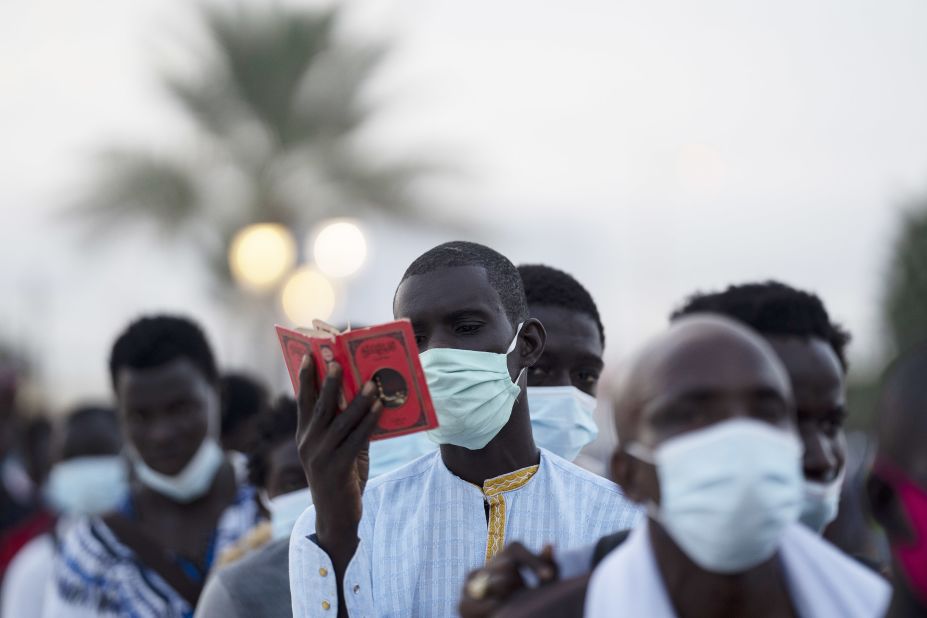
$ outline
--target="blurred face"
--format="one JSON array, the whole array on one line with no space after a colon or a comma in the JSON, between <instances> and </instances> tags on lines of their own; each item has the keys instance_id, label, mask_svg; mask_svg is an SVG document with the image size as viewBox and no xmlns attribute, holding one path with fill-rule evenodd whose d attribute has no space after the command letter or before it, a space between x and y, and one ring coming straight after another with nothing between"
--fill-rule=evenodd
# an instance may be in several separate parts
<instances>
[{"instance_id":1,"label":"blurred face","mask_svg":"<svg viewBox=\"0 0 927 618\"><path fill-rule=\"evenodd\" d=\"M121 454L122 446L122 438L119 428L114 424L97 418L71 427L63 437L60 454L61 460L83 457L109 456Z\"/></svg>"},{"instance_id":2,"label":"blurred face","mask_svg":"<svg viewBox=\"0 0 927 618\"><path fill-rule=\"evenodd\" d=\"M811 481L825 483L836 478L845 464L846 453L843 426L846 415L844 379L842 368L834 351L826 341L816 338L808 340L794 337L766 337L769 343L785 367L791 383L797 414L797 425L805 450L803 461L804 476Z\"/></svg>"},{"instance_id":3,"label":"blurred face","mask_svg":"<svg viewBox=\"0 0 927 618\"><path fill-rule=\"evenodd\" d=\"M529 314L544 324L547 337L543 353L538 361L527 372L529 386L572 386L594 397L599 378L603 368L603 348L598 327L592 317L584 313L563 308L543 305L530 305Z\"/></svg>"},{"instance_id":4,"label":"blurred face","mask_svg":"<svg viewBox=\"0 0 927 618\"><path fill-rule=\"evenodd\" d=\"M295 440L290 439L281 442L269 453L266 491L271 498L307 487L307 481L298 454Z\"/></svg>"},{"instance_id":5,"label":"blurred face","mask_svg":"<svg viewBox=\"0 0 927 618\"><path fill-rule=\"evenodd\" d=\"M178 475L192 458L207 435L211 418L218 418L218 395L215 388L189 360L177 359L159 367L148 369L121 368L117 376L117 397L128 438L146 464L154 470L166 475Z\"/></svg>"},{"instance_id":6,"label":"blurred face","mask_svg":"<svg viewBox=\"0 0 927 618\"><path fill-rule=\"evenodd\" d=\"M646 446L656 448L666 440L734 418L752 418L786 430L794 429L792 406L788 383L780 368L760 348L747 342L729 339L721 339L688 346L674 353L655 368L640 375L642 398L639 408L635 411L637 434L633 439ZM632 498L642 503L650 500L659 503L659 491L655 467L618 452L613 462L613 473ZM731 461L730 466L737 466L737 461Z\"/></svg>"}]
</instances>

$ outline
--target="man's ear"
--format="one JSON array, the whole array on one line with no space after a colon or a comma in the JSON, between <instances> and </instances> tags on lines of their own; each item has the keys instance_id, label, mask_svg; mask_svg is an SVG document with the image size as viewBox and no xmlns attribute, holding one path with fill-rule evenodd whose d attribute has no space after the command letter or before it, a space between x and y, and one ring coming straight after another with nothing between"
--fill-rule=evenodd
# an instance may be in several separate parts
<instances>
[{"instance_id":1,"label":"man's ear","mask_svg":"<svg viewBox=\"0 0 927 618\"><path fill-rule=\"evenodd\" d=\"M641 497L638 493L636 483L636 477L634 469L637 463L633 458L629 456L618 448L612 454L610 462L610 470L611 480L621 487L625 495L630 499L636 502L641 502Z\"/></svg>"},{"instance_id":2,"label":"man's ear","mask_svg":"<svg viewBox=\"0 0 927 618\"><path fill-rule=\"evenodd\" d=\"M537 363L543 353L546 341L546 332L540 321L534 318L528 318L524 323L518 338L517 348L521 357L521 367L530 367Z\"/></svg>"}]
</instances>

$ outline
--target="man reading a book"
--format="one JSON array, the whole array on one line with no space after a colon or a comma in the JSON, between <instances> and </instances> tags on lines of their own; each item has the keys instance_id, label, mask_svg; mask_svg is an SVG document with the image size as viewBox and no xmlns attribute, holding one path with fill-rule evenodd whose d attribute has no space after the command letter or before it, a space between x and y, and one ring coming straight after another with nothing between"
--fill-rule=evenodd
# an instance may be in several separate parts
<instances>
[{"instance_id":1,"label":"man reading a book","mask_svg":"<svg viewBox=\"0 0 927 618\"><path fill-rule=\"evenodd\" d=\"M298 521L291 537L290 574L294 616L453 616L465 574L496 554L509 538L517 538L535 551L552 542L571 547L588 544L610 530L634 525L639 515L617 486L535 446L531 431L525 373L542 355L546 334L540 322L529 317L519 272L506 257L482 245L455 241L434 248L414 261L403 276L394 299L394 316L410 319L440 426L428 435L441 449L367 483L366 444L383 408L373 383L367 383L343 412L336 415L336 400L342 369L336 363L329 366L324 383L317 384L315 367L305 358L300 377L300 427L296 437L315 503Z\"/></svg>"}]
</instances>

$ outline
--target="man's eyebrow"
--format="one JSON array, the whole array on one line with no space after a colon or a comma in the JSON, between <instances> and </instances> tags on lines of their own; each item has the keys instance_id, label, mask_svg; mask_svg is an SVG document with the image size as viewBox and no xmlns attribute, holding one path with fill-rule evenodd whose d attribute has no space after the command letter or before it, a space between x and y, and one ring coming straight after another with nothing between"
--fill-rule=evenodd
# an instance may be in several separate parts
<instances>
[{"instance_id":1,"label":"man's eyebrow","mask_svg":"<svg viewBox=\"0 0 927 618\"><path fill-rule=\"evenodd\" d=\"M583 353L578 355L576 361L579 363L591 365L599 367L604 367L604 362L602 358L594 354L588 353Z\"/></svg>"},{"instance_id":2,"label":"man's eyebrow","mask_svg":"<svg viewBox=\"0 0 927 618\"><path fill-rule=\"evenodd\" d=\"M468 308L459 309L450 313L445 317L449 321L455 321L467 318L477 317L482 318L486 318L490 316L490 312L488 309L480 307L466 307Z\"/></svg>"}]
</instances>

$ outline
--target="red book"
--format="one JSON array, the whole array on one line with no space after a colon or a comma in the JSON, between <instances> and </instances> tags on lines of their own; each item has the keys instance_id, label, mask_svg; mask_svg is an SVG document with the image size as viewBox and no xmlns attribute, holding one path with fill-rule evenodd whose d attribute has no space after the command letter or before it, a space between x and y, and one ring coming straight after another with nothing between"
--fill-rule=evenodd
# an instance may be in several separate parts
<instances>
[{"instance_id":1,"label":"red book","mask_svg":"<svg viewBox=\"0 0 927 618\"><path fill-rule=\"evenodd\" d=\"M377 427L370 440L379 440L437 428L438 424L420 361L414 336L409 320L400 320L376 326L347 331L343 333L319 321L314 322L316 328L311 330L293 330L277 325L276 329L294 390L298 395L299 383L299 369L304 355L311 354L320 385L325 379L327 362L337 361L343 369L343 382L338 409L343 410L367 381L373 381L378 389L378 395L384 407Z\"/></svg>"}]
</instances>

